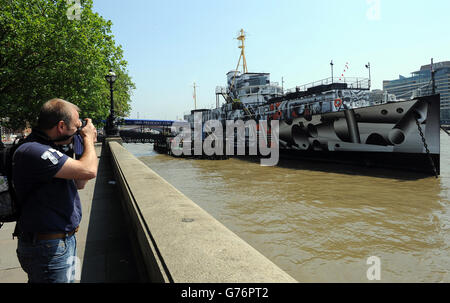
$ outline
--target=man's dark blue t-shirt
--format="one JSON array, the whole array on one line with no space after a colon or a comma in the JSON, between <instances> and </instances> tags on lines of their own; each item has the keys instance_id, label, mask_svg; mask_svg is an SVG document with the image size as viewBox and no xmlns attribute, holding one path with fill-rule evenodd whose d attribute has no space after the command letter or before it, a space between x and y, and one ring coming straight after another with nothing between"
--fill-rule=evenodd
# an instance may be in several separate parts
<instances>
[{"instance_id":1,"label":"man's dark blue t-shirt","mask_svg":"<svg viewBox=\"0 0 450 303\"><path fill-rule=\"evenodd\" d=\"M28 142L21 145L14 154L13 181L21 206L21 214L18 222L18 226L21 231L26 232L52 233L59 232L69 232L74 230L79 224L81 220L81 205L77 189L74 180L70 180L55 178L53 177L62 167L67 160L68 156L48 145L36 142Z\"/></svg>"}]
</instances>

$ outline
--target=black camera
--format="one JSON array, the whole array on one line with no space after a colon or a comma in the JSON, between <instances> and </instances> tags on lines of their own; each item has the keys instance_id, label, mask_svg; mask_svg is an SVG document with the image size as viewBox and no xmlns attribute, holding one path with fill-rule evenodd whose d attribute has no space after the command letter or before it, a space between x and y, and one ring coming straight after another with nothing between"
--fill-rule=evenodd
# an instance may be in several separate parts
<instances>
[{"instance_id":1,"label":"black camera","mask_svg":"<svg viewBox=\"0 0 450 303\"><path fill-rule=\"evenodd\" d=\"M83 120L81 118L80 120L82 124L78 129L78 132L81 131L82 127L83 129L87 124L87 120Z\"/></svg>"},{"instance_id":2,"label":"black camera","mask_svg":"<svg viewBox=\"0 0 450 303\"><path fill-rule=\"evenodd\" d=\"M75 153L75 157L78 161L80 159L84 151L84 141L80 133L80 132L87 124L87 120L84 120L80 119L81 123L81 125L82 126L78 127L76 135L74 136L73 143L73 152Z\"/></svg>"}]
</instances>

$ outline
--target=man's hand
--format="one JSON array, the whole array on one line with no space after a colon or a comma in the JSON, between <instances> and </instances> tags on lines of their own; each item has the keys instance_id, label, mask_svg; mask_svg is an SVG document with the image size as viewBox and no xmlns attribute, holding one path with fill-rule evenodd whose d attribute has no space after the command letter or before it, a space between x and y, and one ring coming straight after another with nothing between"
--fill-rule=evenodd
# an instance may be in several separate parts
<instances>
[{"instance_id":1,"label":"man's hand","mask_svg":"<svg viewBox=\"0 0 450 303\"><path fill-rule=\"evenodd\" d=\"M97 142L97 132L95 127L93 124L91 119L90 118L86 118L87 123L85 127L84 127L80 130L80 134L83 138L85 140L92 140L93 143Z\"/></svg>"},{"instance_id":2,"label":"man's hand","mask_svg":"<svg viewBox=\"0 0 450 303\"><path fill-rule=\"evenodd\" d=\"M94 144L97 140L97 132L93 124L91 119L85 119L87 122L86 126L80 130L80 135L82 136L84 143L84 150L83 154L79 160L75 160L71 158L68 158L61 169L57 173L54 177L64 179L83 180L89 180L95 178L97 174L98 165L98 161L97 156L95 149ZM84 182L80 182L76 187L81 188L86 184L81 184Z\"/></svg>"}]
</instances>

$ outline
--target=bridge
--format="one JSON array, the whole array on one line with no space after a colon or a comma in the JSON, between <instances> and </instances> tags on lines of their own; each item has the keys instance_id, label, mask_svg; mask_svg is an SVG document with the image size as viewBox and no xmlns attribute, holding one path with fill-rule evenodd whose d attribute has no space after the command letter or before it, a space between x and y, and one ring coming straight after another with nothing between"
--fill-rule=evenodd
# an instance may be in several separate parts
<instances>
[{"instance_id":1,"label":"bridge","mask_svg":"<svg viewBox=\"0 0 450 303\"><path fill-rule=\"evenodd\" d=\"M175 121L171 120L156 120L134 119L125 119L119 122L119 134L122 139L124 143L154 143L158 141L165 140L165 136L162 134L169 132L170 128Z\"/></svg>"},{"instance_id":2,"label":"bridge","mask_svg":"<svg viewBox=\"0 0 450 303\"><path fill-rule=\"evenodd\" d=\"M125 125L130 125L149 126L154 126L158 127L163 126L170 126L176 121L170 120L154 120L134 119L124 119L122 123L120 124Z\"/></svg>"}]
</instances>

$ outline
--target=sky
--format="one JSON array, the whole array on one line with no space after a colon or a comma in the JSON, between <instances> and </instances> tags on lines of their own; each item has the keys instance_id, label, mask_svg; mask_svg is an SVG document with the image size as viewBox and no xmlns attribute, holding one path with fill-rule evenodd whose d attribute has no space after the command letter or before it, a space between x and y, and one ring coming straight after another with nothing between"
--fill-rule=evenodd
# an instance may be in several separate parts
<instances>
[{"instance_id":1,"label":"sky","mask_svg":"<svg viewBox=\"0 0 450 303\"><path fill-rule=\"evenodd\" d=\"M247 33L246 48L248 72L267 72L271 74L271 81L280 83L283 77L285 90L332 76L329 61L333 60L335 77L342 74L348 62L349 69L344 73L348 77L369 77L368 70L365 66L370 61L371 69L372 89L382 89L383 80L398 79L399 75L408 76L434 58L434 62L450 61L450 0L317 0L313 1L293 0L110 0L94 0L94 11L113 23L112 29L116 43L121 45L124 51L124 58L128 63L128 72L136 86L131 98L132 109L129 118L174 120L180 119L194 107L193 82L197 85L197 108L210 108L216 105L215 87L226 85L226 73L235 69L240 55L239 42L236 38L241 28Z\"/></svg>"}]
</instances>

